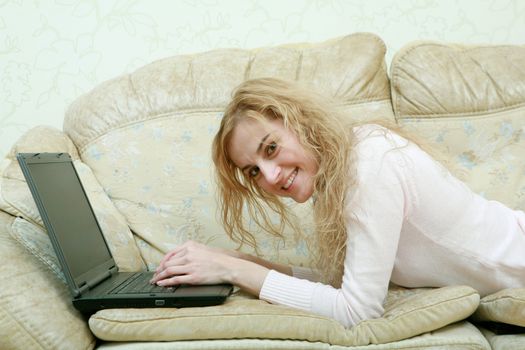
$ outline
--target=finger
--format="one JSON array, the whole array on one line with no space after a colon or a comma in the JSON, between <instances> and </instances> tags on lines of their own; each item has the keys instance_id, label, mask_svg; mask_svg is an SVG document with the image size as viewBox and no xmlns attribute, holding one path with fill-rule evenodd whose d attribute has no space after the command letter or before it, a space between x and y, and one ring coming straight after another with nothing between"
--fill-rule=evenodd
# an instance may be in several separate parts
<instances>
[{"instance_id":1,"label":"finger","mask_svg":"<svg viewBox=\"0 0 525 350\"><path fill-rule=\"evenodd\" d=\"M165 263L172 257L178 253L179 249L175 249L167 253L162 259L159 263L159 264L156 270L157 271L164 269Z\"/></svg>"},{"instance_id":2,"label":"finger","mask_svg":"<svg viewBox=\"0 0 525 350\"><path fill-rule=\"evenodd\" d=\"M182 266L184 266L188 264L188 259L184 256L179 257L175 256L170 259L163 264L162 269L158 269L155 273L153 277L154 279L158 279L158 276L164 271L165 271L171 267Z\"/></svg>"},{"instance_id":3,"label":"finger","mask_svg":"<svg viewBox=\"0 0 525 350\"><path fill-rule=\"evenodd\" d=\"M157 285L161 286L166 287L183 284L196 284L195 279L193 276L189 275L177 275L157 282Z\"/></svg>"},{"instance_id":4,"label":"finger","mask_svg":"<svg viewBox=\"0 0 525 350\"><path fill-rule=\"evenodd\" d=\"M164 271L171 267L182 266L186 266L188 265L190 261L188 259L186 254L184 254L185 255L171 257L171 258L164 263L162 267L160 266L157 268L150 281L153 284L164 276L166 276L166 274L160 274Z\"/></svg>"},{"instance_id":5,"label":"finger","mask_svg":"<svg viewBox=\"0 0 525 350\"><path fill-rule=\"evenodd\" d=\"M174 276L183 274L187 273L187 268L184 266L177 265L175 266L170 266L156 274L150 281L150 283L154 284L161 280Z\"/></svg>"},{"instance_id":6,"label":"finger","mask_svg":"<svg viewBox=\"0 0 525 350\"><path fill-rule=\"evenodd\" d=\"M161 261L156 269L156 272L165 269L166 263L168 261L185 249L184 244L175 248L164 256L164 257Z\"/></svg>"}]
</instances>

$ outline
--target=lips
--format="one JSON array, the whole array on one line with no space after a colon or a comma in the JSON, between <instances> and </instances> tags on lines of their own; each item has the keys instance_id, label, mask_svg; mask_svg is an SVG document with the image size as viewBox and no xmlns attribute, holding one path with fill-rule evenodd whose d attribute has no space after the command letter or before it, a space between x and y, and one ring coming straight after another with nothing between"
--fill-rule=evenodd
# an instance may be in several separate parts
<instances>
[{"instance_id":1,"label":"lips","mask_svg":"<svg viewBox=\"0 0 525 350\"><path fill-rule=\"evenodd\" d=\"M298 168L295 168L294 170L289 177L286 182L284 186L282 186L282 189L287 190L288 190L293 183L296 177L298 172Z\"/></svg>"}]
</instances>

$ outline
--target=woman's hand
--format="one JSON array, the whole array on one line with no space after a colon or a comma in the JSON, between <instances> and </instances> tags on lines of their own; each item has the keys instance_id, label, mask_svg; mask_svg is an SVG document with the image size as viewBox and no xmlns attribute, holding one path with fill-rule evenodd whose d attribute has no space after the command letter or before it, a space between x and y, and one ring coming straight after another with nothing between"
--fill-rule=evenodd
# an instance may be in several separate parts
<instances>
[{"instance_id":1,"label":"woman's hand","mask_svg":"<svg viewBox=\"0 0 525 350\"><path fill-rule=\"evenodd\" d=\"M232 270L232 266L235 262L235 252L217 248L213 248L193 241L189 241L167 253L160 263L151 281L161 286L168 286L182 284L206 284L231 283L232 278L231 274Z\"/></svg>"},{"instance_id":2,"label":"woman's hand","mask_svg":"<svg viewBox=\"0 0 525 350\"><path fill-rule=\"evenodd\" d=\"M151 281L161 286L169 286L181 284L206 284L231 283L258 297L265 279L270 269L273 269L291 275L291 267L267 261L250 255L235 251L211 247L192 241L188 241L166 254L160 263Z\"/></svg>"}]
</instances>

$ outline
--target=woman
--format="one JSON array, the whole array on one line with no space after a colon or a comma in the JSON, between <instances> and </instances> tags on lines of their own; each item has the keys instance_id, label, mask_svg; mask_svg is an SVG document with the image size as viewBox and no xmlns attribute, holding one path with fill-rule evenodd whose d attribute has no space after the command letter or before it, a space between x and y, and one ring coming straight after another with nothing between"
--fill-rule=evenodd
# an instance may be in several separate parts
<instances>
[{"instance_id":1,"label":"woman","mask_svg":"<svg viewBox=\"0 0 525 350\"><path fill-rule=\"evenodd\" d=\"M436 287L461 284L471 285L484 295L506 288L525 287L525 212L512 210L497 202L486 200L475 194L414 143L387 128L372 124L350 127L321 98L291 83L276 79L266 78L247 81L238 87L226 111L213 144L213 158L217 171L224 226L231 238L256 245L242 218L246 209L255 222L270 233L281 235L282 225L273 225L265 208L270 208L297 229L293 219L280 198L289 197L298 202L313 201L315 221L315 241L312 246L319 271L280 265L241 253L208 247L191 241L168 253L161 262L152 282L165 286L183 283L210 283L229 282L269 302L292 306L333 318L348 327L362 320L380 317L384 311L382 306L390 282L407 287Z\"/></svg>"}]
</instances>

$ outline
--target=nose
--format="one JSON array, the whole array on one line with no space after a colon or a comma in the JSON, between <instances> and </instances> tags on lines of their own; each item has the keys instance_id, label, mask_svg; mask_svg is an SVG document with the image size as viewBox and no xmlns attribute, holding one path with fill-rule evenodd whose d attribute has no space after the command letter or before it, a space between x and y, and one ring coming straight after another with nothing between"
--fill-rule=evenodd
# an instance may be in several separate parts
<instances>
[{"instance_id":1,"label":"nose","mask_svg":"<svg viewBox=\"0 0 525 350\"><path fill-rule=\"evenodd\" d=\"M259 169L261 173L262 176L266 182L273 185L277 183L278 183L281 173L281 168L273 162L269 161L264 161L259 164Z\"/></svg>"}]
</instances>

